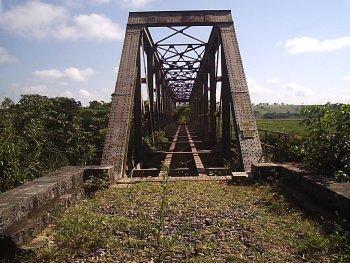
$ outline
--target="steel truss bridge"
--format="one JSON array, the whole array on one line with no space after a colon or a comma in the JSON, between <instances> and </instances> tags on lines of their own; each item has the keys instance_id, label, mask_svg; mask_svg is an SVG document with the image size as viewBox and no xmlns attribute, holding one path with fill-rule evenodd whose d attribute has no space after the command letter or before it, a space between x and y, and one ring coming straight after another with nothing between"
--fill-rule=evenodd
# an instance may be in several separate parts
<instances>
[{"instance_id":1,"label":"steel truss bridge","mask_svg":"<svg viewBox=\"0 0 350 263\"><path fill-rule=\"evenodd\" d=\"M112 103L101 165L113 165L115 171L114 180L124 180L132 178L144 177L156 180L161 179L164 174L161 170L162 162L169 166L169 176L176 178L220 179L229 176L234 172L250 172L252 163L262 161L262 151L247 85L231 13L228 9L211 11L130 12L128 20L115 90L112 96ZM159 131L164 131L169 140L166 150L153 150L145 143L145 139L152 141ZM189 105L191 110L189 125L176 125L175 110L178 105ZM197 33L205 31L209 34L206 39L201 39ZM163 32L163 37L158 31Z\"/></svg>"}]
</instances>

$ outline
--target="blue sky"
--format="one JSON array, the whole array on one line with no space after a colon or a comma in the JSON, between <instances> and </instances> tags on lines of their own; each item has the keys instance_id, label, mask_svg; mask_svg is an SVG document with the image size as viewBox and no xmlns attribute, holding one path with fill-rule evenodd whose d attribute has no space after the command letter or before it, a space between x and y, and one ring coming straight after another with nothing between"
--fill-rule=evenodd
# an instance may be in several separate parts
<instances>
[{"instance_id":1,"label":"blue sky","mask_svg":"<svg viewBox=\"0 0 350 263\"><path fill-rule=\"evenodd\" d=\"M7 97L17 100L21 94L37 93L50 96L64 96L73 97L85 104L94 99L108 101L113 91L127 17L129 11L167 10L226 9L232 10L249 88L253 102L279 102L299 104L310 104L332 102L350 103L350 0L251 0L247 1L195 0L58 0L48 1L0 0L1 5L0 16L0 99ZM204 38L209 34L200 28L196 33Z\"/></svg>"}]
</instances>

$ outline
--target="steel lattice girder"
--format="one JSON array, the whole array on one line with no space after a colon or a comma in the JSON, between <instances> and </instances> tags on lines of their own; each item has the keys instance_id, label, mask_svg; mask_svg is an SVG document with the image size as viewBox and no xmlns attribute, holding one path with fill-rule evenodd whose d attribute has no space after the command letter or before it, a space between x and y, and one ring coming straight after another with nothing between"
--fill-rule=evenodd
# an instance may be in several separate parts
<instances>
[{"instance_id":1,"label":"steel lattice girder","mask_svg":"<svg viewBox=\"0 0 350 263\"><path fill-rule=\"evenodd\" d=\"M115 179L124 175L130 134L131 130L131 122L133 113L134 99L137 80L137 74L140 38L142 26L127 26L119 69L115 91L112 95L112 102L107 133L103 153L101 164L104 165L111 165L115 166Z\"/></svg>"},{"instance_id":2,"label":"steel lattice girder","mask_svg":"<svg viewBox=\"0 0 350 263\"><path fill-rule=\"evenodd\" d=\"M209 39L209 43L188 44L184 52L173 51L176 44L172 45L148 43L153 52L156 59L154 67L156 74L160 77L157 81L165 89L157 91L157 97L162 93L165 97L163 103L157 99L160 109L165 107L174 106L174 101L183 102L188 101L191 96L198 96L193 91L198 82L202 81L199 75L200 70L209 70L204 68L206 60L209 56L213 45L222 45L223 52L231 97L232 113L238 131L239 149L245 171L250 171L251 163L259 161L262 152L243 68L230 10L219 10L217 11L178 11L156 12L138 12L130 13L127 26L115 91L112 100L112 106L102 160L102 164L115 166L115 178L124 176L131 128L135 95L135 90L138 84L138 74L141 31L148 32L148 27L168 27L175 31L175 34L183 33L189 26L213 26L212 36L214 31L220 39L216 42ZM192 51L201 45L206 49L196 57L187 56L186 49ZM184 26L184 29L177 30L173 27ZM165 58L165 54L157 51L162 50L169 54ZM196 98L197 104L202 98ZM166 59L176 59L174 62ZM172 95L172 100L166 97Z\"/></svg>"},{"instance_id":3,"label":"steel lattice girder","mask_svg":"<svg viewBox=\"0 0 350 263\"><path fill-rule=\"evenodd\" d=\"M238 43L233 24L231 25L226 25L220 26L220 30L221 38L224 54L232 100L232 115L235 119L236 125L238 128L238 137L241 155L245 171L250 171L252 162L258 163L262 155L262 151L257 128L255 119L250 99L247 83L241 58Z\"/></svg>"}]
</instances>

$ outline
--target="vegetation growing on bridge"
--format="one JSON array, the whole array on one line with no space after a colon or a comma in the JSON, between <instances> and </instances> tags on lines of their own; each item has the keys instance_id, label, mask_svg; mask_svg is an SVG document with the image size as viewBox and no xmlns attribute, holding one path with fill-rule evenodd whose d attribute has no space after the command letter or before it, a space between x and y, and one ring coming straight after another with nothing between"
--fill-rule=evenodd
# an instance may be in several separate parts
<instances>
[{"instance_id":1,"label":"vegetation growing on bridge","mask_svg":"<svg viewBox=\"0 0 350 263\"><path fill-rule=\"evenodd\" d=\"M142 183L122 188L111 188L97 194L94 198L70 208L46 234L48 240L44 240L44 247L36 250L24 260L31 262L184 262L349 262L350 250L346 236L339 226L330 225L324 220L319 222L307 217L283 196L274 185L238 186L215 182L182 182L172 183Z\"/></svg>"}]
</instances>

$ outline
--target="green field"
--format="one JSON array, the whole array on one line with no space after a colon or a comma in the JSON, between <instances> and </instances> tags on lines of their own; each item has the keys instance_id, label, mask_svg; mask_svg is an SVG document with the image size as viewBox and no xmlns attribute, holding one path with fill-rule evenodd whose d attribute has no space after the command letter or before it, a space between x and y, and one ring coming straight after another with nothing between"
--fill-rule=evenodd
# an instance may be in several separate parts
<instances>
[{"instance_id":1,"label":"green field","mask_svg":"<svg viewBox=\"0 0 350 263\"><path fill-rule=\"evenodd\" d=\"M300 126L301 119L257 119L257 125L259 129L264 129L274 131L290 133L293 132L299 132L303 131L303 127Z\"/></svg>"},{"instance_id":2,"label":"green field","mask_svg":"<svg viewBox=\"0 0 350 263\"><path fill-rule=\"evenodd\" d=\"M286 117L276 117L279 118L289 118L293 119L301 117L300 116L300 112L303 106L304 105L284 105L278 104L280 105L275 105L271 104L267 105L257 104L259 105L252 105L253 110L256 117L256 118L261 119L268 118L267 115L275 114L278 115L283 115Z\"/></svg>"}]
</instances>

